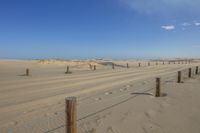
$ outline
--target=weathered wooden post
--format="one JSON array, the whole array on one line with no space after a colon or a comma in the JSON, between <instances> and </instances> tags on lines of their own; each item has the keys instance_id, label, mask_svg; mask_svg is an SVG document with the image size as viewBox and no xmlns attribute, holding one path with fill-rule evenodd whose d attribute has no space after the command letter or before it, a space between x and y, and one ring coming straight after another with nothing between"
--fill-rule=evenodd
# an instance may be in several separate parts
<instances>
[{"instance_id":1,"label":"weathered wooden post","mask_svg":"<svg viewBox=\"0 0 200 133\"><path fill-rule=\"evenodd\" d=\"M27 67L26 72L26 76L29 76L30 75L30 71Z\"/></svg>"},{"instance_id":2,"label":"weathered wooden post","mask_svg":"<svg viewBox=\"0 0 200 133\"><path fill-rule=\"evenodd\" d=\"M155 97L160 97L160 78L156 78L156 86Z\"/></svg>"},{"instance_id":3,"label":"weathered wooden post","mask_svg":"<svg viewBox=\"0 0 200 133\"><path fill-rule=\"evenodd\" d=\"M150 62L148 62L148 66L150 66Z\"/></svg>"},{"instance_id":4,"label":"weathered wooden post","mask_svg":"<svg viewBox=\"0 0 200 133\"><path fill-rule=\"evenodd\" d=\"M127 68L129 68L129 64L127 62Z\"/></svg>"},{"instance_id":5,"label":"weathered wooden post","mask_svg":"<svg viewBox=\"0 0 200 133\"><path fill-rule=\"evenodd\" d=\"M92 70L92 65L90 63L89 66L90 70Z\"/></svg>"},{"instance_id":6,"label":"weathered wooden post","mask_svg":"<svg viewBox=\"0 0 200 133\"><path fill-rule=\"evenodd\" d=\"M67 66L66 74L67 73L69 73L69 66Z\"/></svg>"},{"instance_id":7,"label":"weathered wooden post","mask_svg":"<svg viewBox=\"0 0 200 133\"><path fill-rule=\"evenodd\" d=\"M163 65L165 65L165 62L163 60Z\"/></svg>"},{"instance_id":8,"label":"weathered wooden post","mask_svg":"<svg viewBox=\"0 0 200 133\"><path fill-rule=\"evenodd\" d=\"M191 78L192 68L189 68L188 75L189 78Z\"/></svg>"},{"instance_id":9,"label":"weathered wooden post","mask_svg":"<svg viewBox=\"0 0 200 133\"><path fill-rule=\"evenodd\" d=\"M156 65L158 65L158 62L156 62Z\"/></svg>"},{"instance_id":10,"label":"weathered wooden post","mask_svg":"<svg viewBox=\"0 0 200 133\"><path fill-rule=\"evenodd\" d=\"M138 63L138 66L141 67L141 63Z\"/></svg>"},{"instance_id":11,"label":"weathered wooden post","mask_svg":"<svg viewBox=\"0 0 200 133\"><path fill-rule=\"evenodd\" d=\"M196 66L195 74L197 75L198 73L198 66Z\"/></svg>"},{"instance_id":12,"label":"weathered wooden post","mask_svg":"<svg viewBox=\"0 0 200 133\"><path fill-rule=\"evenodd\" d=\"M95 64L94 67L94 71L97 69Z\"/></svg>"},{"instance_id":13,"label":"weathered wooden post","mask_svg":"<svg viewBox=\"0 0 200 133\"><path fill-rule=\"evenodd\" d=\"M66 119L66 125L65 123L66 127L66 133L77 133L77 122L76 124L77 117L76 102L76 97L69 97L65 99L65 105L66 103L65 107Z\"/></svg>"},{"instance_id":14,"label":"weathered wooden post","mask_svg":"<svg viewBox=\"0 0 200 133\"><path fill-rule=\"evenodd\" d=\"M98 69L97 68L95 64L94 67L93 71L94 69L94 71Z\"/></svg>"},{"instance_id":15,"label":"weathered wooden post","mask_svg":"<svg viewBox=\"0 0 200 133\"><path fill-rule=\"evenodd\" d=\"M116 64L112 63L112 69L115 69L115 65Z\"/></svg>"},{"instance_id":16,"label":"weathered wooden post","mask_svg":"<svg viewBox=\"0 0 200 133\"><path fill-rule=\"evenodd\" d=\"M178 76L177 83L181 83L181 71L178 71Z\"/></svg>"},{"instance_id":17,"label":"weathered wooden post","mask_svg":"<svg viewBox=\"0 0 200 133\"><path fill-rule=\"evenodd\" d=\"M69 67L68 65L65 73L66 74L71 74L73 72L70 72Z\"/></svg>"}]
</instances>

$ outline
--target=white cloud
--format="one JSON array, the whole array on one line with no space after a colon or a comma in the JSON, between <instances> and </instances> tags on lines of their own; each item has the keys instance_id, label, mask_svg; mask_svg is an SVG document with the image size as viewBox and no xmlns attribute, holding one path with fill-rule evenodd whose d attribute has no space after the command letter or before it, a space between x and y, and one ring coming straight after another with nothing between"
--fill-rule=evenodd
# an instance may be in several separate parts
<instances>
[{"instance_id":1,"label":"white cloud","mask_svg":"<svg viewBox=\"0 0 200 133\"><path fill-rule=\"evenodd\" d=\"M164 30L170 31L175 29L175 26L173 25L164 25L166 26L161 26L161 28L166 29Z\"/></svg>"},{"instance_id":2,"label":"white cloud","mask_svg":"<svg viewBox=\"0 0 200 133\"><path fill-rule=\"evenodd\" d=\"M194 22L194 23L196 26L200 26L200 22Z\"/></svg>"},{"instance_id":3,"label":"white cloud","mask_svg":"<svg viewBox=\"0 0 200 133\"><path fill-rule=\"evenodd\" d=\"M180 25L184 26L191 26L191 24L187 22L185 22Z\"/></svg>"}]
</instances>

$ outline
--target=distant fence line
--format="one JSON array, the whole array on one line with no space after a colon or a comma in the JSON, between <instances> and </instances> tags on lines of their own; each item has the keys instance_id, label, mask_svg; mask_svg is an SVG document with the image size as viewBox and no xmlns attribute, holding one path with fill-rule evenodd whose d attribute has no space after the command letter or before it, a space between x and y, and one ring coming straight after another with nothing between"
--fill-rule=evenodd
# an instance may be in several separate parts
<instances>
[{"instance_id":1,"label":"distant fence line","mask_svg":"<svg viewBox=\"0 0 200 133\"><path fill-rule=\"evenodd\" d=\"M119 105L128 101L138 96L135 92L135 95L132 96L118 103L114 104L110 106L97 111L90 114L81 118L77 119L76 113L76 98L74 97L66 98L65 111L65 119L66 119L65 123L57 127L44 132L42 133L48 133L53 132L61 128L65 128L65 133L77 133L77 122L87 118L95 115L109 109ZM179 83L184 83L184 78L190 78L194 75L198 75L199 73L199 66L195 66L195 68L193 67L181 70L177 72L176 77L176 82ZM158 77L156 77L155 88L151 88L141 92L139 93L144 94L150 91L155 90L155 94L154 95L155 97L159 97L162 96L161 93L162 92L161 87L162 78ZM27 67L25 76L29 76L30 75L30 71ZM67 66L67 69L65 73L67 74L71 73L69 66ZM127 63L124 67L128 68L131 66ZM112 69L115 69L116 64L112 64ZM185 64L190 63L192 62L190 61L186 61ZM93 68L93 70L96 70L96 64ZM149 61L148 64L149 67L151 65ZM141 65L139 62L138 66L141 67ZM167 62L170 64L171 62L172 61ZM162 64L166 64L164 61ZM174 60L173 63L176 63ZM158 62L155 63L158 64ZM180 61L179 64L181 64ZM11 133L13 132L8 132ZM183 62L184 64L184 61Z\"/></svg>"},{"instance_id":2,"label":"distant fence line","mask_svg":"<svg viewBox=\"0 0 200 133\"><path fill-rule=\"evenodd\" d=\"M131 65L128 63L127 63L124 65L118 64L111 62L103 62L98 64L107 66L108 65L112 67L112 69L115 69L117 67L123 68L127 68L127 69L132 67L136 68L134 67L140 67L144 66L142 67L149 66L153 66L153 64L156 66L160 65L158 64L162 65L160 64L164 65L169 64L167 65L174 64L189 64L193 62L196 63L192 60L167 60L169 61L161 60L151 60L153 61L148 61L143 63L139 62L138 61L138 65ZM97 66L98 65L93 65L89 64L89 69L95 71L98 69ZM19 76L28 76L32 75L30 73L30 69L28 68L26 68L25 74ZM63 73L68 74L72 74L72 71L70 71L70 67L68 64L66 71Z\"/></svg>"}]
</instances>

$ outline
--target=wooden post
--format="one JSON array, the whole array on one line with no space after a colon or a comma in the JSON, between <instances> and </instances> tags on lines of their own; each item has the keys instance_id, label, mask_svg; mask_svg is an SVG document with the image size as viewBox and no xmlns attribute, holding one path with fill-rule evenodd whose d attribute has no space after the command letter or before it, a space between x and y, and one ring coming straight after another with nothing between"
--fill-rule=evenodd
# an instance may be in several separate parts
<instances>
[{"instance_id":1,"label":"wooden post","mask_svg":"<svg viewBox=\"0 0 200 133\"><path fill-rule=\"evenodd\" d=\"M112 63L112 69L115 69L115 65L116 64Z\"/></svg>"},{"instance_id":2,"label":"wooden post","mask_svg":"<svg viewBox=\"0 0 200 133\"><path fill-rule=\"evenodd\" d=\"M66 127L66 133L77 133L77 125L76 121L77 119L76 104L76 97L69 97L65 99L65 104L66 104L65 108L66 118L66 125L65 123Z\"/></svg>"},{"instance_id":3,"label":"wooden post","mask_svg":"<svg viewBox=\"0 0 200 133\"><path fill-rule=\"evenodd\" d=\"M67 66L67 70L66 73L69 73L69 66Z\"/></svg>"},{"instance_id":4,"label":"wooden post","mask_svg":"<svg viewBox=\"0 0 200 133\"><path fill-rule=\"evenodd\" d=\"M138 66L141 67L141 63L139 63Z\"/></svg>"},{"instance_id":5,"label":"wooden post","mask_svg":"<svg viewBox=\"0 0 200 133\"><path fill-rule=\"evenodd\" d=\"M29 76L30 74L30 72L28 68L26 70L26 76Z\"/></svg>"},{"instance_id":6,"label":"wooden post","mask_svg":"<svg viewBox=\"0 0 200 133\"><path fill-rule=\"evenodd\" d=\"M177 83L181 83L181 71L178 71L178 76Z\"/></svg>"},{"instance_id":7,"label":"wooden post","mask_svg":"<svg viewBox=\"0 0 200 133\"><path fill-rule=\"evenodd\" d=\"M127 68L129 68L129 64L127 62Z\"/></svg>"},{"instance_id":8,"label":"wooden post","mask_svg":"<svg viewBox=\"0 0 200 133\"><path fill-rule=\"evenodd\" d=\"M170 61L167 63L170 64Z\"/></svg>"},{"instance_id":9,"label":"wooden post","mask_svg":"<svg viewBox=\"0 0 200 133\"><path fill-rule=\"evenodd\" d=\"M148 66L150 66L150 62L148 62Z\"/></svg>"},{"instance_id":10,"label":"wooden post","mask_svg":"<svg viewBox=\"0 0 200 133\"><path fill-rule=\"evenodd\" d=\"M175 64L176 64L175 60L174 63Z\"/></svg>"},{"instance_id":11,"label":"wooden post","mask_svg":"<svg viewBox=\"0 0 200 133\"><path fill-rule=\"evenodd\" d=\"M155 97L160 97L160 78L156 78L156 88Z\"/></svg>"},{"instance_id":12,"label":"wooden post","mask_svg":"<svg viewBox=\"0 0 200 133\"><path fill-rule=\"evenodd\" d=\"M69 67L70 66L67 66L67 70L66 70L65 74L71 74L73 72L70 72Z\"/></svg>"},{"instance_id":13,"label":"wooden post","mask_svg":"<svg viewBox=\"0 0 200 133\"><path fill-rule=\"evenodd\" d=\"M189 68L188 77L191 78L191 74L192 68Z\"/></svg>"},{"instance_id":14,"label":"wooden post","mask_svg":"<svg viewBox=\"0 0 200 133\"><path fill-rule=\"evenodd\" d=\"M198 73L198 66L196 66L195 74L197 75Z\"/></svg>"},{"instance_id":15,"label":"wooden post","mask_svg":"<svg viewBox=\"0 0 200 133\"><path fill-rule=\"evenodd\" d=\"M163 66L165 64L164 60L163 62Z\"/></svg>"},{"instance_id":16,"label":"wooden post","mask_svg":"<svg viewBox=\"0 0 200 133\"><path fill-rule=\"evenodd\" d=\"M94 72L96 69L96 65L94 65Z\"/></svg>"},{"instance_id":17,"label":"wooden post","mask_svg":"<svg viewBox=\"0 0 200 133\"><path fill-rule=\"evenodd\" d=\"M158 65L158 62L156 62L156 65Z\"/></svg>"}]
</instances>

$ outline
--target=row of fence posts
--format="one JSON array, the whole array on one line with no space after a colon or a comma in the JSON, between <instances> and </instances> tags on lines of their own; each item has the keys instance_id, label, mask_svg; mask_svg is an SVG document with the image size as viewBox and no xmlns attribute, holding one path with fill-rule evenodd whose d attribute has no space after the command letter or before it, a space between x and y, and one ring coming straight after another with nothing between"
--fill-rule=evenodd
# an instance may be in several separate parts
<instances>
[{"instance_id":1,"label":"row of fence posts","mask_svg":"<svg viewBox=\"0 0 200 133\"><path fill-rule=\"evenodd\" d=\"M65 103L66 103L65 107L66 117L66 122L65 127L66 129L66 133L77 133L77 122L76 124L77 118L77 109L76 105L77 105L76 97L69 97L65 99ZM160 78L156 78L155 97L160 97L161 95L161 80ZM181 71L178 71L178 74L177 83L182 83L181 78ZM188 77L191 78L192 70L192 68L189 68L188 71ZM199 73L198 70L199 69L197 65L196 67L195 74L197 75ZM128 69L128 64L127 67Z\"/></svg>"},{"instance_id":2,"label":"row of fence posts","mask_svg":"<svg viewBox=\"0 0 200 133\"><path fill-rule=\"evenodd\" d=\"M155 95L156 97L160 97L160 78L156 78L156 88ZM178 71L178 72L177 76L178 74L177 79L177 83L183 83L182 78L181 80L182 75L181 71ZM191 78L192 76L192 68L188 68L188 78ZM197 75L199 72L199 68L197 65L195 69L195 74Z\"/></svg>"},{"instance_id":3,"label":"row of fence posts","mask_svg":"<svg viewBox=\"0 0 200 133\"><path fill-rule=\"evenodd\" d=\"M30 71L28 67L26 70L25 76L30 76ZM95 66L94 64L93 68L91 64L89 65L90 69L95 70L93 71L97 70L96 64ZM65 74L70 74L73 72L70 72L69 67L70 66L67 66L67 70L66 70ZM116 64L112 63L112 69L115 69L115 65ZM126 67L126 68L130 68L129 64L127 62ZM138 63L138 67L141 67L142 66L141 63ZM148 64L149 67L151 65L149 61ZM156 65L158 65L158 62L156 62ZM166 62L163 62L163 66L165 63ZM191 62L189 61L188 61L189 64ZM174 63L175 65L175 61L173 61ZM180 64L180 62L177 63ZM169 63L170 65L170 60ZM187 64L187 60L186 63ZM183 65L183 62L182 63Z\"/></svg>"}]
</instances>

